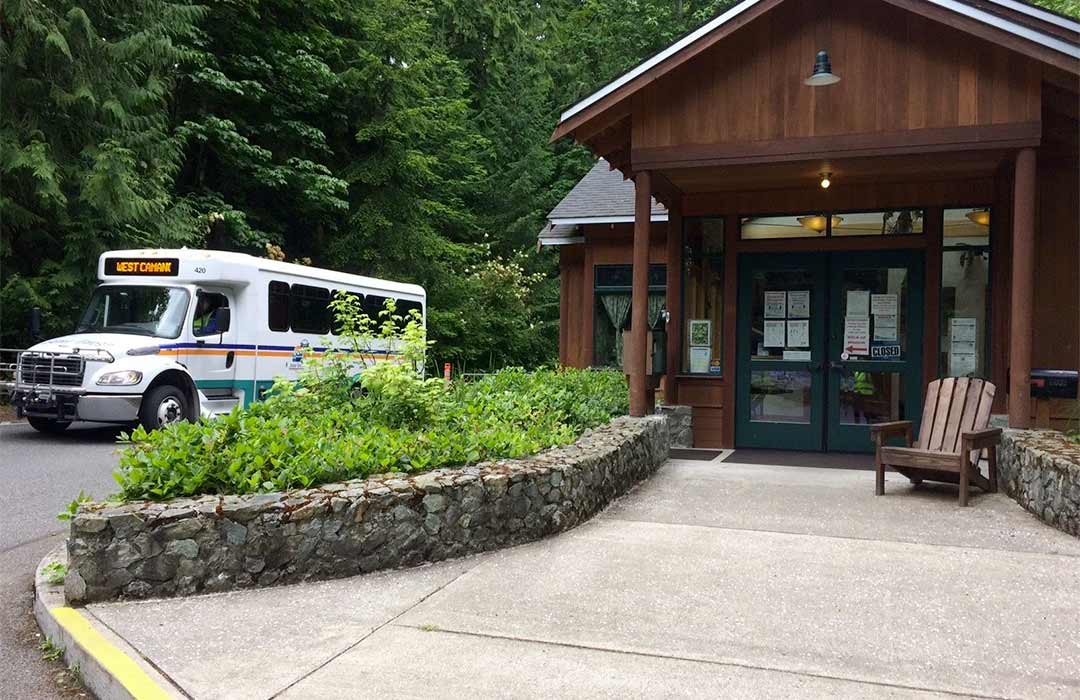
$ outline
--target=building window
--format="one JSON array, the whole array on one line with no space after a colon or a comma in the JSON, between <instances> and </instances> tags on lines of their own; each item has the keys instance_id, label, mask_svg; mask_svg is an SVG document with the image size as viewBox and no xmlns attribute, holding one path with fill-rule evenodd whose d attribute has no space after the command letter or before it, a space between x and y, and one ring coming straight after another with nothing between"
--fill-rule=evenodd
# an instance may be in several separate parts
<instances>
[{"instance_id":1,"label":"building window","mask_svg":"<svg viewBox=\"0 0 1080 700\"><path fill-rule=\"evenodd\" d=\"M924 210L908 208L878 211L830 212L809 213L783 216L745 216L740 218L740 237L745 240L865 236L881 236L923 234Z\"/></svg>"},{"instance_id":2,"label":"building window","mask_svg":"<svg viewBox=\"0 0 1080 700\"><path fill-rule=\"evenodd\" d=\"M622 367L624 343L631 326L632 265L596 265L594 269L594 311L593 366ZM650 328L655 325L666 305L666 265L649 265L648 314Z\"/></svg>"},{"instance_id":3,"label":"building window","mask_svg":"<svg viewBox=\"0 0 1080 700\"><path fill-rule=\"evenodd\" d=\"M723 304L724 272L724 220L720 218L687 218L684 225L682 355L682 372L692 374L719 375L722 370Z\"/></svg>"},{"instance_id":4,"label":"building window","mask_svg":"<svg viewBox=\"0 0 1080 700\"><path fill-rule=\"evenodd\" d=\"M941 315L939 370L943 376L989 377L988 349L990 314L990 229L992 221L990 207L945 209L943 221Z\"/></svg>"}]
</instances>

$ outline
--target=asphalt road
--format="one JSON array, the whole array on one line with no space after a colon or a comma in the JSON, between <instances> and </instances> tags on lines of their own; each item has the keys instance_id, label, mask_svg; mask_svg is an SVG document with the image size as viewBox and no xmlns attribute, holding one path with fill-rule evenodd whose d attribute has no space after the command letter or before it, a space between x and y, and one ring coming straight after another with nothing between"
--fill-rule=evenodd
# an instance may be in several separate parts
<instances>
[{"instance_id":1,"label":"asphalt road","mask_svg":"<svg viewBox=\"0 0 1080 700\"><path fill-rule=\"evenodd\" d=\"M55 517L82 490L95 497L103 497L117 490L112 474L117 462L116 428L77 424L61 435L41 435L25 424L0 425L0 698L69 698L83 695L58 663L44 661L38 648L41 638L32 613L34 570L44 554L63 541L64 524Z\"/></svg>"}]
</instances>

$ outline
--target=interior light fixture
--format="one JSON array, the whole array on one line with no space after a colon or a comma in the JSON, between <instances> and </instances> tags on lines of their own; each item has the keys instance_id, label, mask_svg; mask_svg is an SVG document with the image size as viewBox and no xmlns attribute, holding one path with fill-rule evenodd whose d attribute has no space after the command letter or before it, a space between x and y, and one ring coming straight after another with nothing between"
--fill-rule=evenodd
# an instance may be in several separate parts
<instances>
[{"instance_id":1,"label":"interior light fixture","mask_svg":"<svg viewBox=\"0 0 1080 700\"><path fill-rule=\"evenodd\" d=\"M816 55L812 74L803 81L806 86L816 87L830 85L840 82L840 77L832 73L831 69L831 65L827 51L821 49Z\"/></svg>"},{"instance_id":2,"label":"interior light fixture","mask_svg":"<svg viewBox=\"0 0 1080 700\"><path fill-rule=\"evenodd\" d=\"M967 213L966 216L969 220L976 224L984 227L988 227L990 223L990 211L985 208L980 209L975 209Z\"/></svg>"},{"instance_id":3,"label":"interior light fixture","mask_svg":"<svg viewBox=\"0 0 1080 700\"><path fill-rule=\"evenodd\" d=\"M820 233L825 231L828 223L830 223L833 228L838 227L843 221L842 217L834 215L830 218L832 222L827 222L826 216L822 215L807 215L796 218L802 227Z\"/></svg>"},{"instance_id":4,"label":"interior light fixture","mask_svg":"<svg viewBox=\"0 0 1080 700\"><path fill-rule=\"evenodd\" d=\"M831 184L831 172L822 172L821 175L820 185L822 189L828 189Z\"/></svg>"}]
</instances>

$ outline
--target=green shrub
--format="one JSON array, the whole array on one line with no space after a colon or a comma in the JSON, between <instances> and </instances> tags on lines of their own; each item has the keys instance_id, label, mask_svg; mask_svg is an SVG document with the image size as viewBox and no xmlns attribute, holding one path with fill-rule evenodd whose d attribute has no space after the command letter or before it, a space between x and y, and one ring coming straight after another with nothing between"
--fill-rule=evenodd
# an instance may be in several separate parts
<instances>
[{"instance_id":1,"label":"green shrub","mask_svg":"<svg viewBox=\"0 0 1080 700\"><path fill-rule=\"evenodd\" d=\"M446 387L441 379L422 379L417 372L428 346L418 317L400 318L390 302L378 325L362 314L351 299L340 297L333 303L346 343L318 357L309 356L298 381L278 381L265 400L211 420L176 424L150 434L139 428L124 438L132 446L122 454L116 477L123 500L158 499L205 494L236 494L299 488L391 471L410 472L504 457L520 457L573 441L582 432L627 411L627 387L622 373L568 369L532 371L507 369L473 382L455 382ZM357 374L358 357L370 360L379 348L389 345L399 352L403 362L376 362Z\"/></svg>"}]
</instances>

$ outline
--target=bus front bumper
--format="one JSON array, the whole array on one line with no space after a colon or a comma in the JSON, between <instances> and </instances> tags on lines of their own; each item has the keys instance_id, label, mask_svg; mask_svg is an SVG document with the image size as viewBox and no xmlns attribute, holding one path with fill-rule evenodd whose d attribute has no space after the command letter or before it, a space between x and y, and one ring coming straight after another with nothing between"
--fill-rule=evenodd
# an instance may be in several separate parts
<instances>
[{"instance_id":1,"label":"bus front bumper","mask_svg":"<svg viewBox=\"0 0 1080 700\"><path fill-rule=\"evenodd\" d=\"M74 391L36 390L16 390L12 396L12 403L15 407L19 416L30 416L65 421L112 422L118 423L133 422L138 419L138 413L141 402L142 395L98 394L82 393Z\"/></svg>"}]
</instances>

